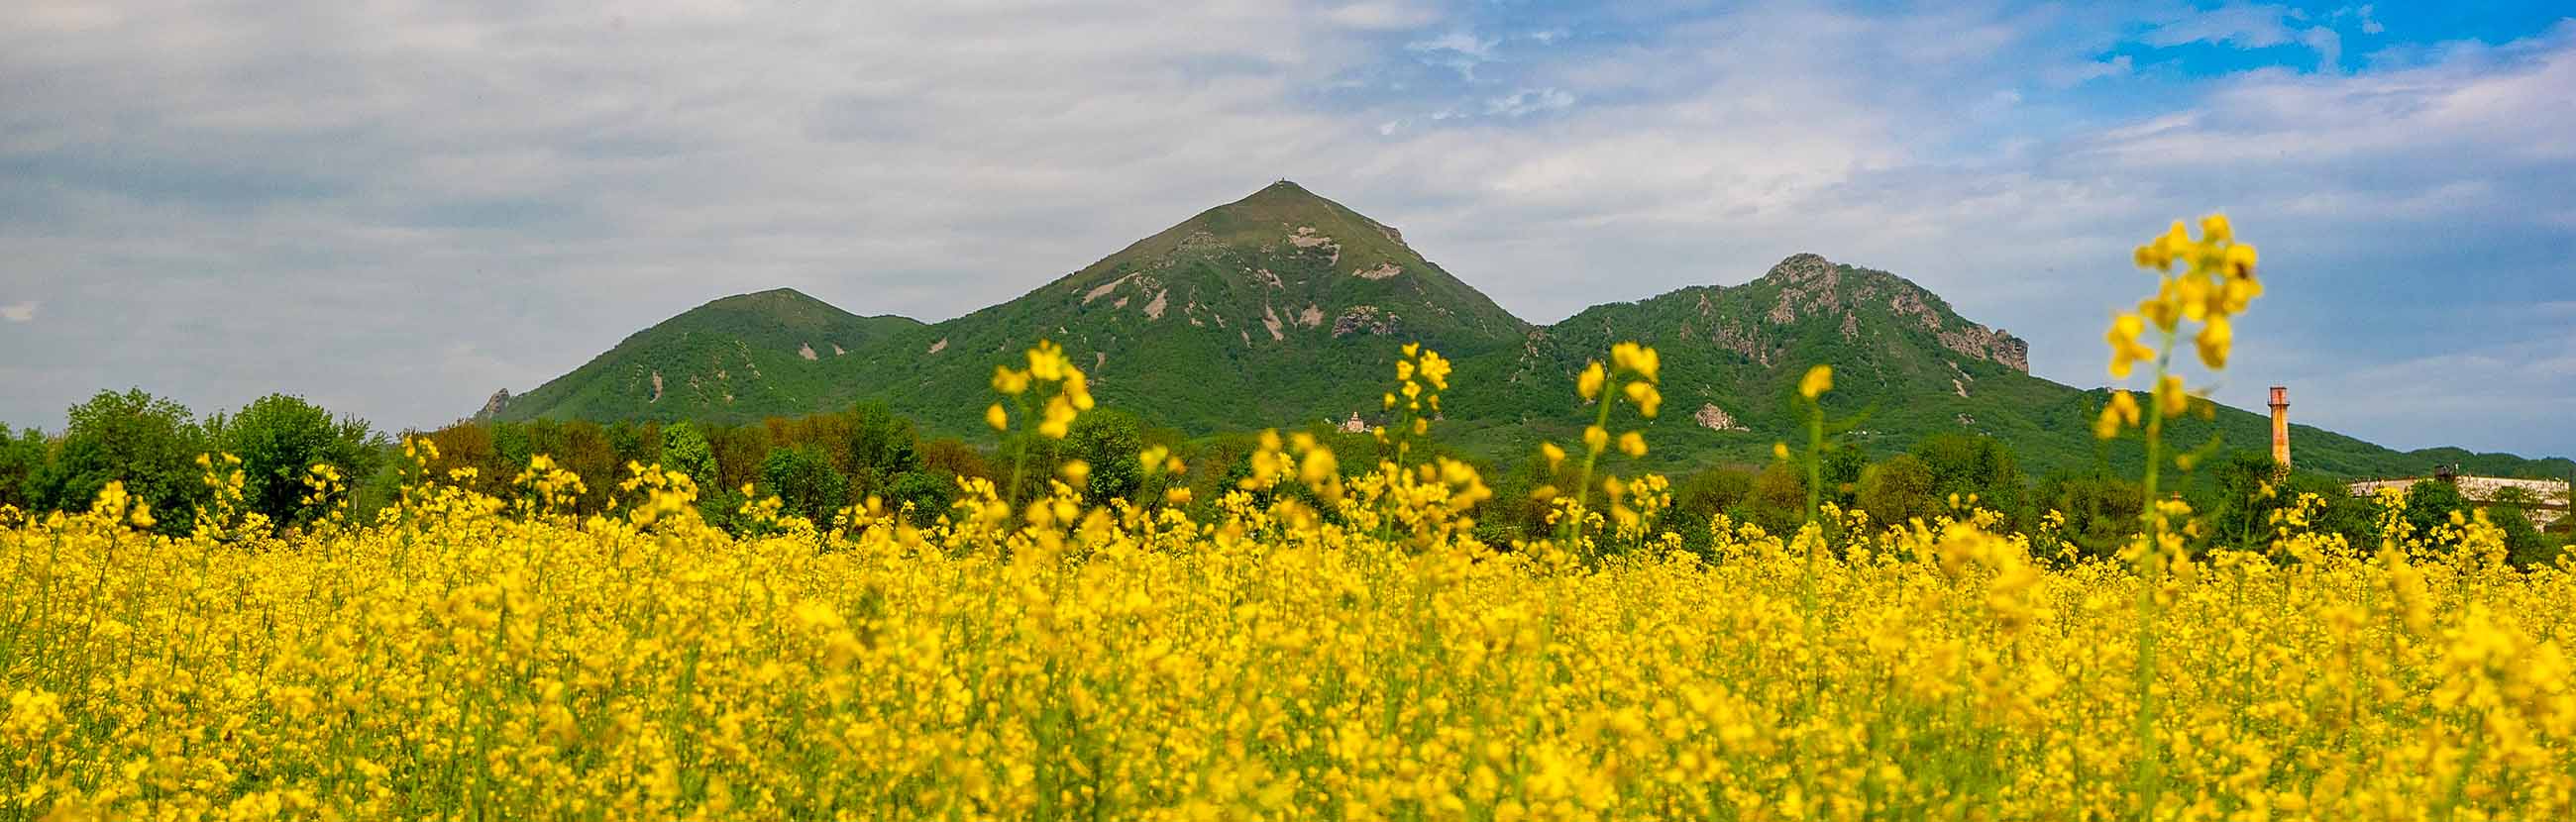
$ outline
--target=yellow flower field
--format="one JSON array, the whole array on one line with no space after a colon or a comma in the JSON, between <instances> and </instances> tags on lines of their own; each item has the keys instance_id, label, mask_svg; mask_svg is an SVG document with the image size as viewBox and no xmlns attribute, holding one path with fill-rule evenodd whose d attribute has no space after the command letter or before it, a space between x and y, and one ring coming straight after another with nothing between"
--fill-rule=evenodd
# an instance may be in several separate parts
<instances>
[{"instance_id":1,"label":"yellow flower field","mask_svg":"<svg viewBox=\"0 0 2576 822\"><path fill-rule=\"evenodd\" d=\"M2231 819L2566 818L2576 807L2576 703L2561 647L2576 583L2561 569L2525 574L2502 567L2492 532L2473 521L2390 552L2356 550L2288 523L2269 549L2174 563L2157 597L2156 759L2140 756L2137 577L2126 565L2052 563L2023 537L1993 537L1972 525L1878 528L1845 514L1835 550L1799 551L1751 527L1725 532L1717 561L1641 549L1589 566L1557 551L1504 552L1457 537L1427 547L1388 523L1293 521L1240 502L1218 523L1120 510L1004 530L999 516L925 534L879 519L827 533L793 521L771 536L739 540L697 525L675 502L686 490L649 488L634 517L577 521L454 491L422 493L382 524L279 539L169 539L132 530L122 506L0 530L0 660L10 704L0 726L0 818L1670 818L2133 818ZM1364 478L1347 505L1387 500Z\"/></svg>"},{"instance_id":2,"label":"yellow flower field","mask_svg":"<svg viewBox=\"0 0 2576 822\"><path fill-rule=\"evenodd\" d=\"M1092 466L1013 464L1008 487L962 479L963 501L927 529L871 501L824 525L781 515L775 498L744 505L744 536L705 525L688 475L635 465L608 514L570 514L585 482L538 456L508 502L431 478L434 448L413 440L400 501L364 523L345 512L283 531L241 513L239 460L202 460L215 500L185 539L150 533L155 516L112 483L89 514L31 518L0 507L0 819L1975 819L2565 819L2576 815L2576 700L2562 643L2576 628L2576 568L2510 569L2499 531L2475 513L2423 534L2386 504L2376 546L2310 529L2305 497L2246 545L2209 548L2183 503L2158 499L2121 558L2083 559L2049 527L2012 535L1965 499L1947 517L1889 525L1811 498L1813 522L1786 536L1717 518L1704 554L1656 525L1672 494L1665 477L1612 473L1648 448L1637 428L1660 407L1658 353L1626 343L1576 381L1592 408L1574 488L1541 490L1558 515L1553 537L1503 545L1478 540L1472 516L1492 493L1466 463L1418 459L1451 369L1436 352L1404 346L1374 469L1350 470L1315 437L1266 434L1223 499L1196 501L1178 484L1148 502L1084 507L1076 490ZM2136 253L2141 266L2186 270L2112 328L2113 372L2156 366L2147 408L2121 393L2100 415L2105 438L2138 427L2156 466L2159 425L2198 402L2165 367L2188 321L2204 363L2224 365L2231 316L2256 295L2252 252L2213 217L2197 244L2180 227ZM1024 369L997 368L990 425L1060 439L1093 399L1061 348L1041 344ZM1812 478L1834 372L1820 364L1801 381ZM1159 445L1137 457L1148 476L1187 469ZM342 499L339 475L316 469L313 501ZM1545 443L1550 468L1575 456Z\"/></svg>"}]
</instances>

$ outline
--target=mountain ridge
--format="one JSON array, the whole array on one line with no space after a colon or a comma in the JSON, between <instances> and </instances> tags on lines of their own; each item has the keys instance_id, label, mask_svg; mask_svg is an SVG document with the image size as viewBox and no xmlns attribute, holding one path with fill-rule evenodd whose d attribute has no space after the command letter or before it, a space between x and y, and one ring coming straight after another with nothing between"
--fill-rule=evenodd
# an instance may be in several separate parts
<instances>
[{"instance_id":1,"label":"mountain ridge","mask_svg":"<svg viewBox=\"0 0 2576 822\"><path fill-rule=\"evenodd\" d=\"M938 433L979 437L991 368L1042 338L1054 339L1091 375L1100 400L1190 434L1375 419L1396 344L1421 341L1457 363L1444 429L1468 452L1500 457L1579 434L1573 375L1614 342L1633 339L1663 350L1669 411L1652 425L1660 463L1763 461L1772 443L1802 429L1787 398L1796 378L1813 362L1837 366L1836 413L1863 412L1851 439L1873 454L1904 449L1923 436L1950 431L1998 436L2043 468L2123 460L2091 440L2089 420L2106 395L2029 375L2027 341L1965 317L1939 295L1894 273L1834 262L1816 253L1792 254L1745 284L1688 286L1638 300L1598 304L1544 327L1526 322L1412 248L1397 229L1284 180L1186 219L1012 299L934 324L891 315L862 317L787 288L719 298L635 333L586 364L521 396L495 395L482 419L743 419L824 411L865 400L883 401ZM2294 427L2302 467L2355 476L2414 469L2405 453L2304 425ZM2249 411L2220 407L2208 419L2177 422L2174 441L2216 434L2247 447L2268 443L2268 420Z\"/></svg>"}]
</instances>

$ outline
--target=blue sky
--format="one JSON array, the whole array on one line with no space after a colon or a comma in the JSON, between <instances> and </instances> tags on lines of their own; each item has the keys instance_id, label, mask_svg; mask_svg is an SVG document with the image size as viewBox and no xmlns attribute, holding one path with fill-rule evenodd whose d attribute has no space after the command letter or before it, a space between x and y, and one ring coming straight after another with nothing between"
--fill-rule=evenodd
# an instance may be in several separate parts
<instances>
[{"instance_id":1,"label":"blue sky","mask_svg":"<svg viewBox=\"0 0 2576 822\"><path fill-rule=\"evenodd\" d=\"M2270 293L2241 324L2232 370L2195 379L2228 403L2259 408L2264 385L2290 384L2298 419L2389 444L2576 455L2576 28L2563 4L1612 4L1477 2L938 4L310 2L81 3L33 0L0 19L0 422L59 428L64 408L103 388L143 387L208 411L282 389L393 427L438 425L472 411L491 390L533 388L653 321L721 295L789 285L860 313L943 319L1016 295L1204 208L1285 177L1404 229L1411 244L1528 320L1552 322L1594 301L1746 280L1800 250L1899 273L1944 294L1961 313L2031 340L2035 373L2075 385L2103 385L2101 328L2152 283L2126 265L2127 249L2169 220L2224 209L2263 251Z\"/></svg>"}]
</instances>

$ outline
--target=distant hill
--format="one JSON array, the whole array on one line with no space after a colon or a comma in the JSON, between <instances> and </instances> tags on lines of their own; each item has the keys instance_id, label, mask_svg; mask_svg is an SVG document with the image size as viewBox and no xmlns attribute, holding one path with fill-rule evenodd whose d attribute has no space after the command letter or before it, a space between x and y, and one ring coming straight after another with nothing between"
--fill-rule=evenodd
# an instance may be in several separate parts
<instances>
[{"instance_id":1,"label":"distant hill","mask_svg":"<svg viewBox=\"0 0 2576 822\"><path fill-rule=\"evenodd\" d=\"M479 416L514 421L543 417L601 419L750 418L808 413L840 389L826 363L846 357L851 350L870 350L898 332L922 327L918 321L898 316L859 317L796 291L784 288L717 299L636 333L575 370L519 396L498 395Z\"/></svg>"},{"instance_id":2,"label":"distant hill","mask_svg":"<svg viewBox=\"0 0 2576 822\"><path fill-rule=\"evenodd\" d=\"M1837 366L1833 414L1861 416L1849 439L1875 455L1899 451L1936 432L1986 433L2008 442L2031 474L2103 464L2133 469L2140 455L2096 443L2089 429L2105 395L2029 375L2026 342L1963 317L1938 295L1891 273L1795 254L1743 286L1693 286L1639 301L1595 306L1550 327L1530 326L1414 250L1395 229L1283 180L1239 201L1208 210L1013 300L933 325L893 316L858 317L786 288L717 300L640 332L578 369L518 397L497 398L485 410L494 419L742 419L834 409L862 399L883 400L937 432L979 437L991 370L1042 338L1056 339L1091 376L1101 402L1195 434L1345 420L1354 413L1373 423L1397 344L1420 340L1458 363L1441 437L1475 454L1523 455L1541 437L1572 439L1580 423L1572 377L1616 341L1637 339L1661 350L1666 411L1653 430L1657 461L1673 467L1766 460L1771 444L1802 431L1789 400L1794 381L1814 362ZM2294 456L2302 468L2347 476L2420 474L2437 462L2470 464L2487 473L2565 476L2575 463L2435 449L2406 454L2309 426L2294 426ZM2234 447L2267 447L2266 416L2224 407L2211 419L2178 421L2170 437L2186 449L2221 434Z\"/></svg>"}]
</instances>

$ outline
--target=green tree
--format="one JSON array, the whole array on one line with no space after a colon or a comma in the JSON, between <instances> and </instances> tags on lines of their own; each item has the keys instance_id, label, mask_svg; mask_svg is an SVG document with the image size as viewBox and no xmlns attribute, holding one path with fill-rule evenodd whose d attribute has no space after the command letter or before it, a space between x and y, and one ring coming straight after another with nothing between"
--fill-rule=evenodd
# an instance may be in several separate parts
<instances>
[{"instance_id":1,"label":"green tree","mask_svg":"<svg viewBox=\"0 0 2576 822\"><path fill-rule=\"evenodd\" d=\"M2437 528L2449 525L2452 512L2468 512L2470 506L2454 484L2437 479L2423 479L2408 487L2401 517L2410 526L2416 538L2429 541Z\"/></svg>"},{"instance_id":2,"label":"green tree","mask_svg":"<svg viewBox=\"0 0 2576 822\"><path fill-rule=\"evenodd\" d=\"M1144 447L1138 421L1131 414L1102 408L1078 418L1070 430L1063 451L1065 457L1084 460L1090 471L1084 495L1088 504L1099 505L1111 499L1131 499L1142 482L1142 466L1137 457Z\"/></svg>"},{"instance_id":3,"label":"green tree","mask_svg":"<svg viewBox=\"0 0 2576 822\"><path fill-rule=\"evenodd\" d=\"M1673 506L1663 517L1663 528L1682 536L1686 546L1703 550L1713 542L1708 526L1717 516L1737 507L1752 493L1755 477L1753 472L1735 467L1714 467L1692 473L1680 480L1672 490Z\"/></svg>"},{"instance_id":4,"label":"green tree","mask_svg":"<svg viewBox=\"0 0 2576 822\"><path fill-rule=\"evenodd\" d=\"M1871 514L1874 522L1900 524L1918 517L1928 521L1947 511L1945 495L1936 492L1937 480L1933 471L1922 459L1912 454L1901 454L1864 469L1858 496L1858 505Z\"/></svg>"},{"instance_id":5,"label":"green tree","mask_svg":"<svg viewBox=\"0 0 2576 822\"><path fill-rule=\"evenodd\" d=\"M911 420L896 415L884 403L861 403L854 408L846 451L847 462L857 493L883 495L897 475L920 469L922 465L917 433Z\"/></svg>"},{"instance_id":6,"label":"green tree","mask_svg":"<svg viewBox=\"0 0 2576 822\"><path fill-rule=\"evenodd\" d=\"M2137 533L2143 496L2136 482L2105 472L2080 474L2056 474L2042 480L2035 494L2042 506L2060 513L2065 519L2063 536L2085 555L2098 558L2116 556L2125 541Z\"/></svg>"},{"instance_id":7,"label":"green tree","mask_svg":"<svg viewBox=\"0 0 2576 822\"><path fill-rule=\"evenodd\" d=\"M1769 533L1781 535L1795 534L1807 519L1806 472L1789 461L1774 461L1755 476L1748 495L1739 503L1737 511L1733 512L1736 519L1757 524Z\"/></svg>"},{"instance_id":8,"label":"green tree","mask_svg":"<svg viewBox=\"0 0 2576 822\"><path fill-rule=\"evenodd\" d=\"M215 448L243 459L245 505L281 524L299 523L319 514L322 509L302 503L311 491L305 480L313 464L329 464L339 471L345 491L367 478L377 464L382 442L365 421L354 417L335 418L326 410L297 397L274 393L253 401L234 415L210 417L206 425L215 442Z\"/></svg>"},{"instance_id":9,"label":"green tree","mask_svg":"<svg viewBox=\"0 0 2576 822\"><path fill-rule=\"evenodd\" d=\"M826 456L808 447L774 448L762 461L761 472L766 493L778 497L783 504L782 513L801 516L828 527L836 510L848 504L851 495L847 478L834 469Z\"/></svg>"},{"instance_id":10,"label":"green tree","mask_svg":"<svg viewBox=\"0 0 2576 822\"><path fill-rule=\"evenodd\" d=\"M1981 507L2000 512L2015 521L2022 521L2027 513L2027 482L2009 448L1994 437L1951 433L1934 435L1918 442L1911 453L1923 463L1931 478L1931 493L1946 506L1950 495L1957 495L1963 503L1973 495Z\"/></svg>"},{"instance_id":11,"label":"green tree","mask_svg":"<svg viewBox=\"0 0 2576 822\"><path fill-rule=\"evenodd\" d=\"M69 510L85 510L110 481L122 481L130 497L149 503L164 533L182 533L190 527L191 512L207 493L194 458L207 452L208 438L185 407L137 389L121 393L104 391L68 411L68 424L53 461L39 482L44 507Z\"/></svg>"},{"instance_id":12,"label":"green tree","mask_svg":"<svg viewBox=\"0 0 2576 822\"><path fill-rule=\"evenodd\" d=\"M661 467L689 476L698 487L703 498L709 497L722 490L716 458L712 445L703 432L694 423L680 422L662 428Z\"/></svg>"},{"instance_id":13,"label":"green tree","mask_svg":"<svg viewBox=\"0 0 2576 822\"><path fill-rule=\"evenodd\" d=\"M2267 544L2272 533L2270 521L2272 514L2294 503L2295 497L2284 484L2275 481L2281 477L2279 466L2267 453L2240 450L2230 452L2207 471L2212 487L2203 506L2216 541L2237 547L2252 549Z\"/></svg>"},{"instance_id":14,"label":"green tree","mask_svg":"<svg viewBox=\"0 0 2576 822\"><path fill-rule=\"evenodd\" d=\"M2554 563L2561 551L2561 546L2541 532L2530 520L2525 507L2540 502L2538 497L2521 488L2503 488L2489 501L2493 503L2488 509L2489 521L2503 532L2509 563L2518 568L2546 567Z\"/></svg>"},{"instance_id":15,"label":"green tree","mask_svg":"<svg viewBox=\"0 0 2576 822\"><path fill-rule=\"evenodd\" d=\"M46 437L37 429L27 428L13 436L5 425L0 425L0 504L26 510L38 507L37 482L47 471L51 447Z\"/></svg>"},{"instance_id":16,"label":"green tree","mask_svg":"<svg viewBox=\"0 0 2576 822\"><path fill-rule=\"evenodd\" d=\"M889 510L900 512L905 503L914 506L909 521L917 527L929 527L948 511L956 491L955 478L928 471L909 471L894 476L883 498Z\"/></svg>"}]
</instances>

